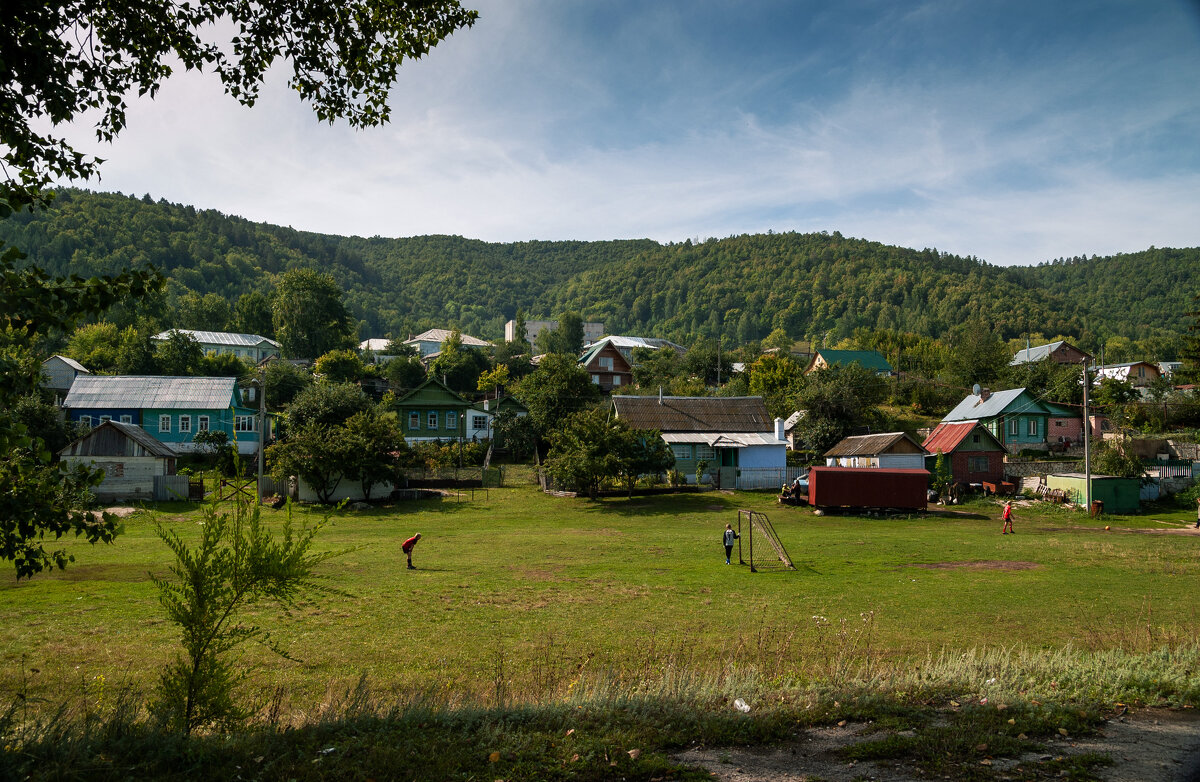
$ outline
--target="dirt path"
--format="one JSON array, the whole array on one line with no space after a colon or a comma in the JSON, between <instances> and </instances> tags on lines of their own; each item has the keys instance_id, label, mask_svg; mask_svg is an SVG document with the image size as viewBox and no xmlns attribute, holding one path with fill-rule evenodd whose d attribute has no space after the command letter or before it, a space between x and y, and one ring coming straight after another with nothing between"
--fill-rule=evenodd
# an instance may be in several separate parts
<instances>
[{"instance_id":1,"label":"dirt path","mask_svg":"<svg viewBox=\"0 0 1200 782\"><path fill-rule=\"evenodd\" d=\"M1046 751L1017 758L989 760L997 780L1008 779L1005 772L1020 763L1028 766L1060 757L1099 752L1112 757L1113 765L1096 770L1097 777L1106 782L1200 782L1200 715L1193 711L1146 710L1109 721L1095 737L1046 741ZM805 782L818 779L827 782L851 782L855 780L873 780L877 782L921 782L930 778L910 763L887 761L850 763L838 757L837 750L861 740L882 738L880 733L866 733L866 725L850 723L844 726L812 729L802 732L791 742L780 747L766 748L692 749L677 755L677 760L707 769L721 782Z\"/></svg>"}]
</instances>

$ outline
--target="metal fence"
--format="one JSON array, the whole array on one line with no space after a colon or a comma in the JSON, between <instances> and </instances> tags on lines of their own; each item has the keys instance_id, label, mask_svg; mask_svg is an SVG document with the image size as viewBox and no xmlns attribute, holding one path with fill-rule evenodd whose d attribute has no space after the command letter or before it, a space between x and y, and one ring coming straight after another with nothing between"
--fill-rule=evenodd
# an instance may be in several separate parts
<instances>
[{"instance_id":1,"label":"metal fence","mask_svg":"<svg viewBox=\"0 0 1200 782\"><path fill-rule=\"evenodd\" d=\"M155 501L189 500L189 475L158 475L153 478L153 496Z\"/></svg>"},{"instance_id":2,"label":"metal fence","mask_svg":"<svg viewBox=\"0 0 1200 782\"><path fill-rule=\"evenodd\" d=\"M1200 474L1200 462L1193 463L1189 460L1148 460L1143 463L1151 475L1156 474L1160 478L1185 477L1192 477Z\"/></svg>"}]
</instances>

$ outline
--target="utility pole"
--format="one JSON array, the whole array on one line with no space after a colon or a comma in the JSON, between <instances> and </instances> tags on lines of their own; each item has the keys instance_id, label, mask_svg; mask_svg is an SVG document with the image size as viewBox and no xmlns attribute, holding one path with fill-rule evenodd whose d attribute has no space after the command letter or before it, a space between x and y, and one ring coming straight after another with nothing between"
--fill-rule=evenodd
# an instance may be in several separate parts
<instances>
[{"instance_id":1,"label":"utility pole","mask_svg":"<svg viewBox=\"0 0 1200 782\"><path fill-rule=\"evenodd\" d=\"M264 462L266 429L265 380L265 366L260 369L258 386L259 402L257 479L256 490L257 498L260 504L263 496L262 488L264 469Z\"/></svg>"},{"instance_id":2,"label":"utility pole","mask_svg":"<svg viewBox=\"0 0 1200 782\"><path fill-rule=\"evenodd\" d=\"M1090 456L1090 421L1088 407L1088 400L1090 380L1088 375L1087 358L1082 361L1083 367L1083 429L1085 481L1085 500L1087 511L1091 513L1091 479Z\"/></svg>"}]
</instances>

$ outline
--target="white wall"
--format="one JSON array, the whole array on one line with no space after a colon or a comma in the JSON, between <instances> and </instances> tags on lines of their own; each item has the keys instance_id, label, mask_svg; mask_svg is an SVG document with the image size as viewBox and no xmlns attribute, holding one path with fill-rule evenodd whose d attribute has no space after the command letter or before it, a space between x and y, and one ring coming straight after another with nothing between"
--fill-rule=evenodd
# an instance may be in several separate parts
<instances>
[{"instance_id":1,"label":"white wall","mask_svg":"<svg viewBox=\"0 0 1200 782\"><path fill-rule=\"evenodd\" d=\"M343 500L356 501L363 499L360 482L356 480L351 480L343 478L331 496L333 503ZM300 479L298 483L298 500L305 502L320 502L318 496L304 480ZM387 497L393 489L391 482L374 485L371 494L372 499L379 499Z\"/></svg>"},{"instance_id":2,"label":"white wall","mask_svg":"<svg viewBox=\"0 0 1200 782\"><path fill-rule=\"evenodd\" d=\"M738 457L738 468L778 468L786 466L786 442L778 445L762 445L748 446L740 449Z\"/></svg>"},{"instance_id":3,"label":"white wall","mask_svg":"<svg viewBox=\"0 0 1200 782\"><path fill-rule=\"evenodd\" d=\"M153 476L165 474L165 459L151 456L137 457L86 457L65 455L60 460L70 467L80 464L105 471L105 477L101 484L91 490L99 502L136 499L153 500Z\"/></svg>"}]
</instances>

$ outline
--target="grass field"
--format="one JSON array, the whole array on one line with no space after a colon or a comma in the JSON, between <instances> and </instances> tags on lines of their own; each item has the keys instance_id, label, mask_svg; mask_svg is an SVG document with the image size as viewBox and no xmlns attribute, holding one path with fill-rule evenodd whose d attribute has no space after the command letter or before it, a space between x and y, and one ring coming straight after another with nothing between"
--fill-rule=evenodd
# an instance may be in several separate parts
<instances>
[{"instance_id":1,"label":"grass field","mask_svg":"<svg viewBox=\"0 0 1200 782\"><path fill-rule=\"evenodd\" d=\"M310 716L330 696L366 675L380 698L436 695L448 702L538 701L560 698L602 679L631 689L678 677L726 681L753 674L759 687L860 675L866 665L893 671L915 668L942 653L992 655L1062 650L1141 652L1195 646L1200 626L1195 589L1200 573L1200 536L1184 532L1189 514L1179 510L1094 521L1057 507L1018 508L1015 535L1001 536L998 505L981 502L942 515L887 519L812 515L810 511L777 506L771 495L717 493L595 501L554 498L524 486L475 495L474 501L441 500L332 513L319 546L349 551L325 567L331 585L349 594L322 598L285 618L266 610L255 618L270 628L299 662L284 661L259 648L246 651L252 692L283 691L293 713ZM0 688L25 691L53 703L102 681L149 688L176 647L176 630L164 622L148 572L166 573L169 553L153 532L155 517L188 535L201 518L194 506L174 505L131 516L115 546L74 546L78 561L66 571L19 582L6 573L0 591ZM719 534L741 507L766 512L799 568L794 572L759 572L724 563ZM406 571L398 543L418 530L425 535L414 556L418 570ZM297 515L317 522L317 510L296 509Z\"/></svg>"}]
</instances>

